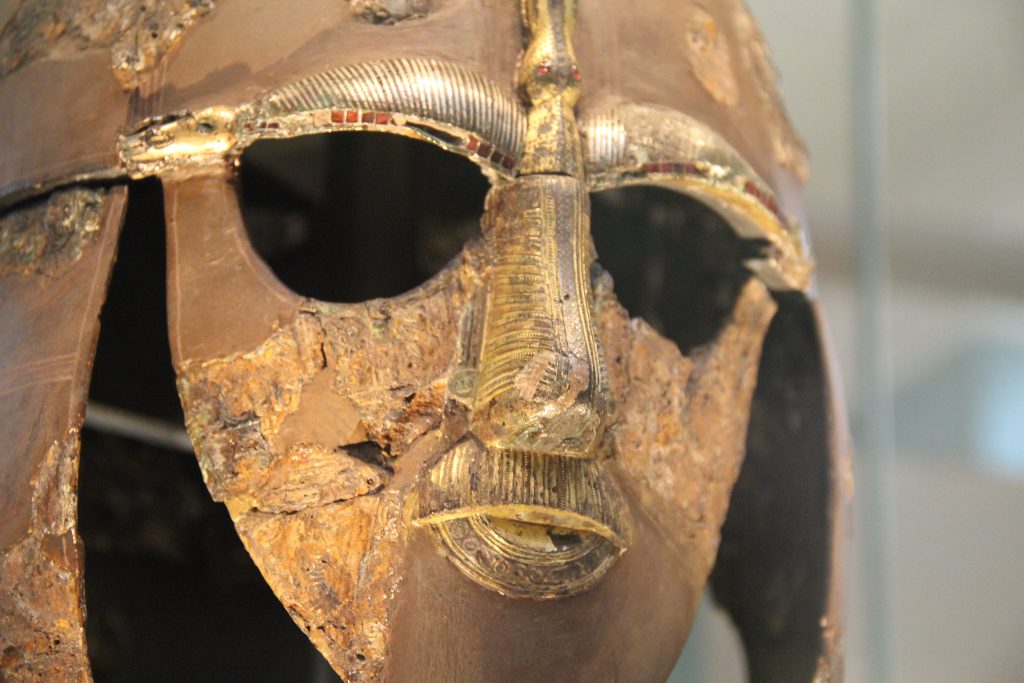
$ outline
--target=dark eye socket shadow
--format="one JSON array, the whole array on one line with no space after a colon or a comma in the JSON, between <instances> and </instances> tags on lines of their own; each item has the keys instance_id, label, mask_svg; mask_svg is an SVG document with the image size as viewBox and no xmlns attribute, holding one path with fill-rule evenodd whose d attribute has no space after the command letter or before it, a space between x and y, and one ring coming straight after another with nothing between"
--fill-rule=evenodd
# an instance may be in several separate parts
<instances>
[{"instance_id":1,"label":"dark eye socket shadow","mask_svg":"<svg viewBox=\"0 0 1024 683\"><path fill-rule=\"evenodd\" d=\"M702 202L677 192L654 186L635 185L592 194L592 232L600 269L606 270L613 278L615 295L631 316L640 317L662 334L676 343L684 354L712 340L727 320L742 287L752 275L744 264L763 250L763 242L739 238L724 218Z\"/></svg>"},{"instance_id":2,"label":"dark eye socket shadow","mask_svg":"<svg viewBox=\"0 0 1024 683\"><path fill-rule=\"evenodd\" d=\"M409 137L372 132L358 134L312 135L282 140L259 140L242 154L239 171L241 203L246 229L255 250L285 285L299 294L324 301L353 303L405 293L433 277L459 254L466 242L480 235L480 220L490 183L478 167L461 156Z\"/></svg>"}]
</instances>

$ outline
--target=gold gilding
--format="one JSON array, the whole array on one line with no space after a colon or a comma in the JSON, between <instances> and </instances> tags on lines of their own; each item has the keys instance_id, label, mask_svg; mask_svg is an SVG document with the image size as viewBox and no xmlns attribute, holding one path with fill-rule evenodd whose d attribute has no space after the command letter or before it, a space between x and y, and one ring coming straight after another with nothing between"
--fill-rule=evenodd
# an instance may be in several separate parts
<instances>
[{"instance_id":1,"label":"gold gilding","mask_svg":"<svg viewBox=\"0 0 1024 683\"><path fill-rule=\"evenodd\" d=\"M541 174L558 174L581 178L583 168L581 147L574 110L580 95L580 76L571 42L571 34L575 24L576 0L522 0L522 17L529 36L529 41L521 59L517 81L521 92L529 104L526 149L519 171L520 175Z\"/></svg>"},{"instance_id":2,"label":"gold gilding","mask_svg":"<svg viewBox=\"0 0 1024 683\"><path fill-rule=\"evenodd\" d=\"M235 130L236 112L232 107L212 107L198 112L166 117L147 121L135 131L120 137L119 154L123 165L133 177L142 177L153 174L171 171L182 166L223 166L231 157L239 140Z\"/></svg>"},{"instance_id":3,"label":"gold gilding","mask_svg":"<svg viewBox=\"0 0 1024 683\"><path fill-rule=\"evenodd\" d=\"M454 446L430 471L428 484L421 488L418 513L421 522L432 524L478 514L522 523L563 528L563 533L592 533L604 537L617 546L626 547L628 530L623 526L624 514L621 497L604 475L601 463L595 460L546 455L522 451L494 450L487 451L471 438Z\"/></svg>"},{"instance_id":4,"label":"gold gilding","mask_svg":"<svg viewBox=\"0 0 1024 683\"><path fill-rule=\"evenodd\" d=\"M528 106L525 150L515 180L491 191L484 220L485 237L492 258L483 308L483 324L469 424L471 435L448 451L420 484L418 522L431 526L450 560L473 581L509 596L539 599L568 596L591 587L629 543L625 507L596 452L608 414L606 373L591 314L592 300L589 269L594 255L591 239L589 194L583 180L583 153L574 111L579 95L579 75L570 40L576 4L571 1L525 0L521 14L530 39L520 62L519 85Z\"/></svg>"},{"instance_id":5,"label":"gold gilding","mask_svg":"<svg viewBox=\"0 0 1024 683\"><path fill-rule=\"evenodd\" d=\"M799 225L782 211L777 197L753 168L724 138L705 123L672 109L650 105L623 104L591 115L581 122L581 132L586 141L585 152L589 190L597 191L634 184L658 184L695 197L710 205L726 219L738 235L746 239L764 240L765 244L761 256L746 263L758 277L774 290L807 290L814 270L810 255Z\"/></svg>"},{"instance_id":6,"label":"gold gilding","mask_svg":"<svg viewBox=\"0 0 1024 683\"><path fill-rule=\"evenodd\" d=\"M475 435L489 447L531 451L575 457L592 457L604 423L607 403L605 373L591 316L589 202L584 186L573 178L546 175L525 177L493 192L485 219L487 238L493 247L493 260L485 307L485 316L471 426Z\"/></svg>"},{"instance_id":7,"label":"gold gilding","mask_svg":"<svg viewBox=\"0 0 1024 683\"><path fill-rule=\"evenodd\" d=\"M619 553L608 540L596 534L578 535L567 529L514 522L484 515L475 515L441 523L433 527L454 565L475 582L507 597L540 600L568 597L586 590L595 585L610 567Z\"/></svg>"},{"instance_id":8,"label":"gold gilding","mask_svg":"<svg viewBox=\"0 0 1024 683\"><path fill-rule=\"evenodd\" d=\"M541 599L572 595L593 585L630 543L628 513L598 451L609 415L607 373L592 317L590 192L640 182L664 185L711 203L743 237L765 240L764 253L747 265L774 289L806 289L812 270L797 226L781 212L775 195L747 162L715 131L680 112L627 102L577 124L582 79L572 44L576 0L522 0L521 15L527 40L516 77L521 103L481 76L440 60L404 59L348 65L278 88L239 108L219 107L150 120L120 139L121 164L133 177L229 166L255 140L343 130L379 130L425 140L478 162L494 183L483 220L488 265L483 293L473 305L474 331L465 369L448 387L448 396L469 408L469 433L421 475L413 523L431 528L448 558L470 579L508 596ZM691 23L689 35L701 80L727 105L734 99L732 72L715 22L699 12Z\"/></svg>"}]
</instances>

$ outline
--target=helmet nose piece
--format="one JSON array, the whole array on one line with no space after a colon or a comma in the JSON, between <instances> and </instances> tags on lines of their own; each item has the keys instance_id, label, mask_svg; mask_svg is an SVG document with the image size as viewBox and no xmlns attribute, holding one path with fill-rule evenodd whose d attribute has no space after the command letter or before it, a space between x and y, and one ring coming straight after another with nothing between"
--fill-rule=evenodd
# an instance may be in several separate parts
<instances>
[{"instance_id":1,"label":"helmet nose piece","mask_svg":"<svg viewBox=\"0 0 1024 683\"><path fill-rule=\"evenodd\" d=\"M484 221L493 254L484 309L484 323L478 366L478 376L470 425L473 434L490 448L521 450L572 457L592 457L607 417L606 373L592 318L589 272L591 254L589 198L580 180L564 176L542 175L521 177L508 186L496 190Z\"/></svg>"},{"instance_id":2,"label":"helmet nose piece","mask_svg":"<svg viewBox=\"0 0 1024 683\"><path fill-rule=\"evenodd\" d=\"M521 177L493 191L483 224L491 258L482 310L483 325L476 364L476 386L471 402L470 435L449 449L422 480L418 492L417 523L431 527L449 558L463 573L481 585L511 596L540 599L569 596L593 586L628 545L629 526L623 498L599 459L597 450L608 415L606 372L592 317L590 217L589 198L582 183L574 177L546 174Z\"/></svg>"},{"instance_id":3,"label":"helmet nose piece","mask_svg":"<svg viewBox=\"0 0 1024 683\"><path fill-rule=\"evenodd\" d=\"M516 179L491 191L483 224L490 261L481 312L483 327L475 358L476 374L467 437L443 454L419 486L417 522L430 526L452 562L469 578L504 595L541 599L569 596L593 586L629 544L624 500L596 455L608 413L606 373L592 317L590 204L583 178L581 146L573 109L579 94L570 40L575 4L530 0L522 5L524 22L532 37L521 61L521 85L530 102L525 149Z\"/></svg>"}]
</instances>

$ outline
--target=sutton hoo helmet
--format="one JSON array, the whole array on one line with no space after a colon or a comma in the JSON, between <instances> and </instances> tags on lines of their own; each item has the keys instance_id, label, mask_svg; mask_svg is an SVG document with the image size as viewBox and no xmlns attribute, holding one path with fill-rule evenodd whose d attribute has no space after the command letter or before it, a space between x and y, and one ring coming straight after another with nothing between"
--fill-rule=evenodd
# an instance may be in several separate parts
<instances>
[{"instance_id":1,"label":"sutton hoo helmet","mask_svg":"<svg viewBox=\"0 0 1024 683\"><path fill-rule=\"evenodd\" d=\"M841 677L837 569L845 468L816 309L799 195L806 173L803 149L785 118L760 32L741 1L477 0L153 0L5 2L0 49L0 437L0 667L6 680L89 680L83 628L82 550L75 523L79 438L98 324L131 178L159 177L165 194L170 344L189 433L209 492L224 503L246 548L289 614L347 681L660 681L667 677L684 643L708 578L742 634L753 680L837 680ZM374 131L422 140L477 164L490 183L478 237L432 279L400 296L341 304L300 296L283 285L256 253L245 230L235 182L242 152L259 140ZM720 219L702 234L741 245L717 265L733 275L735 285L715 290L723 314L697 344L626 313L592 237L591 198L628 186L651 186L697 199ZM662 267L651 297L720 276ZM641 238L640 225L618 221L619 244ZM702 315L682 300L670 300L677 318Z\"/></svg>"}]
</instances>

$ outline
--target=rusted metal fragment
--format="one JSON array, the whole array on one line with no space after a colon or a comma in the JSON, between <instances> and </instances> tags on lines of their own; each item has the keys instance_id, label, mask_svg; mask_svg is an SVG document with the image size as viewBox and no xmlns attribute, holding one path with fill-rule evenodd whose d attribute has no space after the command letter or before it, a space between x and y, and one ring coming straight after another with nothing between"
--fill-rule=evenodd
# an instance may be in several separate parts
<instances>
[{"instance_id":1,"label":"rusted metal fragment","mask_svg":"<svg viewBox=\"0 0 1024 683\"><path fill-rule=\"evenodd\" d=\"M401 577L404 539L403 496L396 490L300 511L292 515L277 515L255 512L233 514L239 535L270 585L296 622L347 682L382 680L388 648L391 609Z\"/></svg>"},{"instance_id":2,"label":"rusted metal fragment","mask_svg":"<svg viewBox=\"0 0 1024 683\"><path fill-rule=\"evenodd\" d=\"M437 0L351 0L351 11L362 19L375 23L393 24L406 19L426 16L432 9Z\"/></svg>"},{"instance_id":3,"label":"rusted metal fragment","mask_svg":"<svg viewBox=\"0 0 1024 683\"><path fill-rule=\"evenodd\" d=\"M151 0L137 4L136 8L128 10L128 14L133 20L132 28L119 34L112 46L111 64L115 77L123 88L128 90L138 86L140 75L153 69L176 44L188 28L199 18L206 14L213 8L214 0Z\"/></svg>"},{"instance_id":4,"label":"rusted metal fragment","mask_svg":"<svg viewBox=\"0 0 1024 683\"><path fill-rule=\"evenodd\" d=\"M280 447L278 436L284 421L299 409L304 389L325 366L323 331L316 315L301 312L290 325L279 330L255 350L227 358L199 363L184 362L178 379L179 391L187 410L187 425L206 481L215 499L271 512L289 511L349 498L377 489L386 477L385 471L354 456L341 447L346 443L320 443L304 439Z\"/></svg>"},{"instance_id":5,"label":"rusted metal fragment","mask_svg":"<svg viewBox=\"0 0 1024 683\"><path fill-rule=\"evenodd\" d=\"M29 276L41 274L52 275L64 270L80 258L83 248L94 238L100 227L99 219L103 195L102 190L74 187L54 192L50 196L9 212L0 218L0 277L11 275Z\"/></svg>"},{"instance_id":6,"label":"rusted metal fragment","mask_svg":"<svg viewBox=\"0 0 1024 683\"><path fill-rule=\"evenodd\" d=\"M77 481L79 443L77 430L51 446L33 483L31 528L20 541L0 552L0 629L0 670L5 681L91 681L87 662L84 632L84 593L80 587L82 547L76 533Z\"/></svg>"},{"instance_id":7,"label":"rusted metal fragment","mask_svg":"<svg viewBox=\"0 0 1024 683\"><path fill-rule=\"evenodd\" d=\"M712 567L732 490L743 459L750 401L754 390L762 340L777 307L763 284L753 278L742 289L729 320L711 343L696 350L689 358L682 355L677 347L640 319L629 319L625 309L605 294L599 304L602 336L609 368L609 382L617 408L608 435L616 462L629 472L641 506L658 519L666 530L666 541L687 548L698 564L702 582Z\"/></svg>"},{"instance_id":8,"label":"rusted metal fragment","mask_svg":"<svg viewBox=\"0 0 1024 683\"><path fill-rule=\"evenodd\" d=\"M187 362L183 365L180 391L192 405L198 405L199 418L218 419L224 426L242 432L246 430L242 423L251 423L266 438L270 438L278 432L284 419L298 408L303 388L324 365L323 334L318 319L313 315L299 314L291 324L280 329L256 349L227 358L195 364ZM203 414L200 396L213 394L212 389L223 402L216 411L208 415ZM196 428L206 426L197 422Z\"/></svg>"},{"instance_id":9,"label":"rusted metal fragment","mask_svg":"<svg viewBox=\"0 0 1024 683\"><path fill-rule=\"evenodd\" d=\"M84 614L80 541L76 534L77 481L80 427L98 329L98 317L124 208L125 188L77 189L56 192L43 201L15 208L3 220L3 275L0 279L0 444L0 597L0 678L6 681L88 681L90 676L83 632Z\"/></svg>"},{"instance_id":10,"label":"rusted metal fragment","mask_svg":"<svg viewBox=\"0 0 1024 683\"><path fill-rule=\"evenodd\" d=\"M388 479L389 473L383 467L366 462L364 453L359 448L377 450L371 445L350 448L330 447L315 443L302 443L290 447L283 456L274 458L269 465L248 476L246 491L230 499L232 503L268 512L293 512L313 506L345 500L379 490ZM383 463L383 455L377 459Z\"/></svg>"},{"instance_id":11,"label":"rusted metal fragment","mask_svg":"<svg viewBox=\"0 0 1024 683\"><path fill-rule=\"evenodd\" d=\"M423 287L393 300L379 300L356 306L317 304L325 335L324 355L334 390L356 404L365 433L393 457L398 457L419 438L440 425L448 376L457 353L457 329L459 312L465 296L459 280L467 276L466 267L451 268Z\"/></svg>"},{"instance_id":12,"label":"rusted metal fragment","mask_svg":"<svg viewBox=\"0 0 1024 683\"><path fill-rule=\"evenodd\" d=\"M0 35L0 75L6 75L34 60L46 57L61 59L91 48L110 47L111 70L123 89L129 90L139 86L139 75L154 68L194 22L213 8L214 0L24 0Z\"/></svg>"},{"instance_id":13,"label":"rusted metal fragment","mask_svg":"<svg viewBox=\"0 0 1024 683\"><path fill-rule=\"evenodd\" d=\"M387 464L441 424L445 401L445 374L456 353L455 337L445 330L454 327L454 312L441 287L419 290L403 302L381 302L373 306L346 306L318 303L313 310L298 311L293 321L252 351L203 362L185 361L179 369L178 389L186 409L186 421L204 476L215 499L265 511L288 511L350 498L378 490L390 475Z\"/></svg>"}]
</instances>

